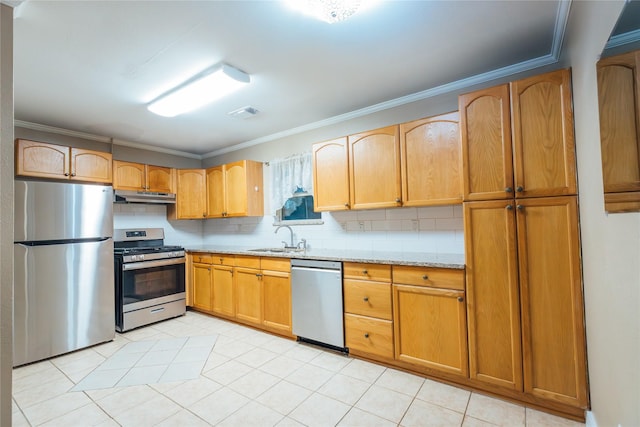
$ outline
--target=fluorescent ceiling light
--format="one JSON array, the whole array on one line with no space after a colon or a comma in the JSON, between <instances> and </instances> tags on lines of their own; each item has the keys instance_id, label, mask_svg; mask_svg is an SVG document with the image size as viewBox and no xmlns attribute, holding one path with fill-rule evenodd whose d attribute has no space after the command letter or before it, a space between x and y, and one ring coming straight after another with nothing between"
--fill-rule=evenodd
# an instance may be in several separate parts
<instances>
[{"instance_id":1,"label":"fluorescent ceiling light","mask_svg":"<svg viewBox=\"0 0 640 427\"><path fill-rule=\"evenodd\" d=\"M153 101L147 106L148 110L156 114L167 117L173 117L199 108L236 90L250 82L250 75L226 64L219 64L200 73L179 86L164 94Z\"/></svg>"}]
</instances>

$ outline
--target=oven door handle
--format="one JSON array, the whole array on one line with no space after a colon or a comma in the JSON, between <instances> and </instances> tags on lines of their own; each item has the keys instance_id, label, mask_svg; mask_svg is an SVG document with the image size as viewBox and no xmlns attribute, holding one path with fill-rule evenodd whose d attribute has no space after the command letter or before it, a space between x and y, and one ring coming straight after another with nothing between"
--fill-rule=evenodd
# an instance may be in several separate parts
<instances>
[{"instance_id":1,"label":"oven door handle","mask_svg":"<svg viewBox=\"0 0 640 427\"><path fill-rule=\"evenodd\" d=\"M135 262L122 265L122 271L128 271L149 268L167 266L171 265L184 264L186 260L185 256L180 258L174 258L158 260L147 261Z\"/></svg>"}]
</instances>

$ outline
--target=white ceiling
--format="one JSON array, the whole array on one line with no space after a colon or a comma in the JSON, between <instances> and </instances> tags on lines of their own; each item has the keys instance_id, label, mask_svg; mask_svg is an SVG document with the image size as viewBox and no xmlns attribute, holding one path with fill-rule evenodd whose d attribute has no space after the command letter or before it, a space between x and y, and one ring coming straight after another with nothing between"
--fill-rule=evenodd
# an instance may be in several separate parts
<instances>
[{"instance_id":1,"label":"white ceiling","mask_svg":"<svg viewBox=\"0 0 640 427\"><path fill-rule=\"evenodd\" d=\"M570 5L568 1L386 1L341 23L327 24L291 11L280 1L49 1L27 0L16 9L14 24L14 50L15 120L35 123L196 154L216 154L238 146L265 141L347 116L354 117L361 110L380 109L429 96L435 93L555 62ZM146 110L146 102L195 73L219 62L226 62L250 74L253 82L243 89L196 112L172 118L159 117ZM249 105L261 110L257 116L244 120L227 116L228 112Z\"/></svg>"}]
</instances>

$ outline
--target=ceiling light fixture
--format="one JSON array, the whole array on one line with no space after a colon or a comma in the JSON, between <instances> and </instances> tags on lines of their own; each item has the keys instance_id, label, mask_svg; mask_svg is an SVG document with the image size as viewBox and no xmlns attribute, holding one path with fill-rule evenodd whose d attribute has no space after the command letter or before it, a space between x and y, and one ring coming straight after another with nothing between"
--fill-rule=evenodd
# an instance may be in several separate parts
<instances>
[{"instance_id":1,"label":"ceiling light fixture","mask_svg":"<svg viewBox=\"0 0 640 427\"><path fill-rule=\"evenodd\" d=\"M301 12L328 23L336 23L347 19L356 13L361 6L362 0L287 0L289 6Z\"/></svg>"},{"instance_id":2,"label":"ceiling light fixture","mask_svg":"<svg viewBox=\"0 0 640 427\"><path fill-rule=\"evenodd\" d=\"M173 117L199 108L236 90L250 82L250 76L243 72L227 64L222 63L207 69L191 78L182 84L157 98L147 106L148 110L156 114L167 117Z\"/></svg>"}]
</instances>

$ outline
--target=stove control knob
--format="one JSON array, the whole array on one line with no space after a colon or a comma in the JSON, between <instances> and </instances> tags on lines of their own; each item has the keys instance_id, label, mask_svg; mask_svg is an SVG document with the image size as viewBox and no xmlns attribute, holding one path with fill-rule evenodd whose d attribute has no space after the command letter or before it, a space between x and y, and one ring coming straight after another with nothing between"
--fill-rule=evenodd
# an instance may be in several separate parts
<instances>
[{"instance_id":1,"label":"stove control knob","mask_svg":"<svg viewBox=\"0 0 640 427\"><path fill-rule=\"evenodd\" d=\"M145 258L144 255L140 254L142 255L138 255L138 260L142 261Z\"/></svg>"}]
</instances>

